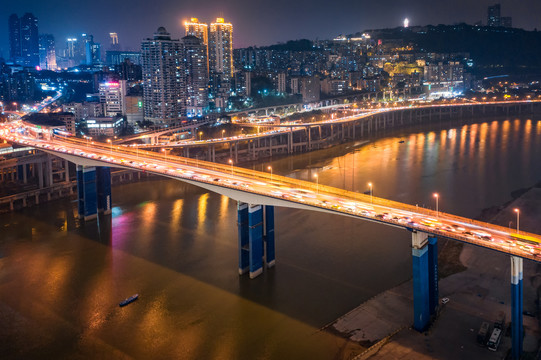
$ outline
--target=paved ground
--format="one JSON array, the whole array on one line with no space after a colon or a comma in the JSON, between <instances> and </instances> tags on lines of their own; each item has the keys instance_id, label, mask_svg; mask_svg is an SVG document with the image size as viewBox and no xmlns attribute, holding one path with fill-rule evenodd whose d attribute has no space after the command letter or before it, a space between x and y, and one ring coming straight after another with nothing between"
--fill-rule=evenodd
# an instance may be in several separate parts
<instances>
[{"instance_id":1,"label":"paved ground","mask_svg":"<svg viewBox=\"0 0 541 360\"><path fill-rule=\"evenodd\" d=\"M411 329L413 317L413 298L411 281L378 295L331 324L332 331L337 331L354 341L364 343L373 343L398 330L380 349L376 347L359 358L382 359L503 359L511 346L509 334L505 335L497 352L493 352L476 344L476 334L482 322L487 321L492 324L499 312L503 311L507 314L506 321L510 322L510 261L508 255L469 245L465 245L459 259L468 269L440 280L439 285L440 297L447 297L451 300L442 307L439 317L428 332L421 334ZM513 207L521 208L521 228L537 233L541 233L541 189L534 188L499 212L490 222L507 225L514 218ZM541 264L530 261L524 261L524 310L536 314L537 308L535 301L538 290L541 286ZM524 352L537 352L541 336L538 318L523 316L525 332Z\"/></svg>"}]
</instances>

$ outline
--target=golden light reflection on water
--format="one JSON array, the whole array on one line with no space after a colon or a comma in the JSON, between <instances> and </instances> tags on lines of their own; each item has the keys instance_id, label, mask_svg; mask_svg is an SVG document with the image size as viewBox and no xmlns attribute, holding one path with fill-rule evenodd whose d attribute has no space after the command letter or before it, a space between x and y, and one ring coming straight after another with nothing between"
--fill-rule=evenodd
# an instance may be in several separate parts
<instances>
[{"instance_id":1,"label":"golden light reflection on water","mask_svg":"<svg viewBox=\"0 0 541 360\"><path fill-rule=\"evenodd\" d=\"M170 228L173 234L176 234L180 229L180 224L182 215L182 211L184 203L184 199L178 199L173 203L173 207L171 215Z\"/></svg>"},{"instance_id":2,"label":"golden light reflection on water","mask_svg":"<svg viewBox=\"0 0 541 360\"><path fill-rule=\"evenodd\" d=\"M227 197L222 195L220 201L220 220L226 220L228 212L229 202L230 199Z\"/></svg>"},{"instance_id":3,"label":"golden light reflection on water","mask_svg":"<svg viewBox=\"0 0 541 360\"><path fill-rule=\"evenodd\" d=\"M198 226L200 227L204 226L205 220L206 222L207 210L209 196L209 193L205 193L200 196L198 202Z\"/></svg>"}]
</instances>

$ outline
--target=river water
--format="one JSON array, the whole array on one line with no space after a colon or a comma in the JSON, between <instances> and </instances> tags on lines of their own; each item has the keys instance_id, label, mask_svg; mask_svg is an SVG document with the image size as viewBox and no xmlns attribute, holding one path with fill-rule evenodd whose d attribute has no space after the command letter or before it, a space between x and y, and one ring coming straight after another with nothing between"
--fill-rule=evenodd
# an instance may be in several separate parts
<instances>
[{"instance_id":1,"label":"river water","mask_svg":"<svg viewBox=\"0 0 541 360\"><path fill-rule=\"evenodd\" d=\"M113 215L86 224L76 219L76 202L66 199L0 216L0 351L2 358L63 359L111 358L170 359L343 359L362 348L346 343L338 336L317 330L369 298L411 278L410 236L407 232L344 217L282 208L276 208L276 266L253 281L237 273L236 203L229 199L174 180L154 180L113 187ZM385 134L367 143L357 141L335 147L250 166L258 170L272 164L273 172L302 179L313 179L317 172L320 183L363 192L373 183L374 195L426 207L435 207L433 192L439 193L439 210L474 218L484 208L510 200L510 191L531 185L541 179L541 120L524 118L494 121L438 123L429 127L404 129ZM119 301L135 293L141 294L139 300L123 308L118 307Z\"/></svg>"}]
</instances>

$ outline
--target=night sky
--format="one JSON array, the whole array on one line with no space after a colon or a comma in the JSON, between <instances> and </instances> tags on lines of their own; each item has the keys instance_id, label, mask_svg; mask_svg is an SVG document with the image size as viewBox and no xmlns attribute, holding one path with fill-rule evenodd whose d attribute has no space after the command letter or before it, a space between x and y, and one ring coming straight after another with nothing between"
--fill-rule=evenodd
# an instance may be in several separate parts
<instances>
[{"instance_id":1,"label":"night sky","mask_svg":"<svg viewBox=\"0 0 541 360\"><path fill-rule=\"evenodd\" d=\"M52 33L55 37L58 49L63 49L66 37L75 36L83 32L93 34L96 41L101 42L105 51L109 47L108 32L117 32L123 49L139 49L141 40L151 36L159 26L164 26L176 39L184 36L182 21L194 16L208 23L219 17L223 17L234 24L234 44L235 48L253 45L267 45L288 40L304 38L315 39L328 39L340 34L348 34L368 29L400 26L405 17L410 18L410 25L449 24L460 22L473 23L480 20L486 23L486 7L497 2L492 0L368 0L275 0L269 1L253 0L63 0L2 0L0 16L0 50L4 56L8 57L8 18L11 13L16 13L20 16L29 11L39 18L39 33ZM505 0L500 2L502 7L501 16L513 16L513 26L526 29L541 28L541 0Z\"/></svg>"}]
</instances>

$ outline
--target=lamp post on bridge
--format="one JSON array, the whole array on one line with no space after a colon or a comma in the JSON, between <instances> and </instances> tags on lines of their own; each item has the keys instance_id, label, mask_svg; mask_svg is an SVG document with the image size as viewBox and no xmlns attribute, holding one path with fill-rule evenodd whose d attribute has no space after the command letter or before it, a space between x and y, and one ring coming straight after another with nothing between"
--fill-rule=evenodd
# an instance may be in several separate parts
<instances>
[{"instance_id":1,"label":"lamp post on bridge","mask_svg":"<svg viewBox=\"0 0 541 360\"><path fill-rule=\"evenodd\" d=\"M231 173L233 176L233 160L232 159L228 159L230 160L228 161L231 166Z\"/></svg>"},{"instance_id":2,"label":"lamp post on bridge","mask_svg":"<svg viewBox=\"0 0 541 360\"><path fill-rule=\"evenodd\" d=\"M439 216L439 195L438 193L434 193L433 195L436 200L436 216Z\"/></svg>"},{"instance_id":3,"label":"lamp post on bridge","mask_svg":"<svg viewBox=\"0 0 541 360\"><path fill-rule=\"evenodd\" d=\"M517 216L517 228L516 230L518 235L519 231L519 224L520 214L520 210L517 208L515 208L514 211L516 212Z\"/></svg>"},{"instance_id":4,"label":"lamp post on bridge","mask_svg":"<svg viewBox=\"0 0 541 360\"><path fill-rule=\"evenodd\" d=\"M316 194L319 194L319 178L317 172L314 176L316 179Z\"/></svg>"},{"instance_id":5,"label":"lamp post on bridge","mask_svg":"<svg viewBox=\"0 0 541 360\"><path fill-rule=\"evenodd\" d=\"M112 156L112 143L111 139L107 139L107 142L110 143L110 152Z\"/></svg>"},{"instance_id":6,"label":"lamp post on bridge","mask_svg":"<svg viewBox=\"0 0 541 360\"><path fill-rule=\"evenodd\" d=\"M270 180L272 183L272 176L273 174L271 165L270 167L269 165L267 169L270 171Z\"/></svg>"},{"instance_id":7,"label":"lamp post on bridge","mask_svg":"<svg viewBox=\"0 0 541 360\"><path fill-rule=\"evenodd\" d=\"M373 184L370 182L368 183L370 195L370 201L372 204L373 200Z\"/></svg>"}]
</instances>

